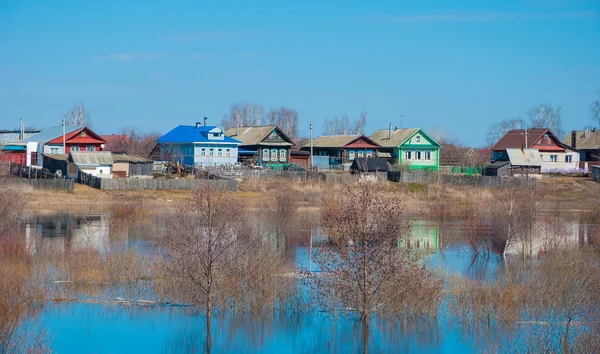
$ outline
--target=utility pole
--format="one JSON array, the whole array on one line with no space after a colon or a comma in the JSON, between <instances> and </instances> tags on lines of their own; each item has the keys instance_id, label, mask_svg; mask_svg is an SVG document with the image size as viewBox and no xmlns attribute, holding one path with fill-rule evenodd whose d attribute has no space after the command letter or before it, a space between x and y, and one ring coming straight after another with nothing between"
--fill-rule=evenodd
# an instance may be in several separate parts
<instances>
[{"instance_id":1,"label":"utility pole","mask_svg":"<svg viewBox=\"0 0 600 354\"><path fill-rule=\"evenodd\" d=\"M403 115L401 115L400 120L400 128L403 128Z\"/></svg>"},{"instance_id":2,"label":"utility pole","mask_svg":"<svg viewBox=\"0 0 600 354\"><path fill-rule=\"evenodd\" d=\"M66 154L66 136L65 138L66 130L66 119L64 116L62 119L63 137L63 154Z\"/></svg>"},{"instance_id":3,"label":"utility pole","mask_svg":"<svg viewBox=\"0 0 600 354\"><path fill-rule=\"evenodd\" d=\"M528 133L526 128L525 130L525 147L527 150L528 146Z\"/></svg>"},{"instance_id":4,"label":"utility pole","mask_svg":"<svg viewBox=\"0 0 600 354\"><path fill-rule=\"evenodd\" d=\"M311 121L310 124L310 162L311 171L312 171L314 166L313 161L313 125Z\"/></svg>"}]
</instances>

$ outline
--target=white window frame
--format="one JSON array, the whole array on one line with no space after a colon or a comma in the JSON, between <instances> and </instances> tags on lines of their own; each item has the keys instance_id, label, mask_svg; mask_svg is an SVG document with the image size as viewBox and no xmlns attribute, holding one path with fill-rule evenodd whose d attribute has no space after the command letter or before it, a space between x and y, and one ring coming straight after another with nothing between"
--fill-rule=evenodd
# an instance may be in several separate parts
<instances>
[{"instance_id":1,"label":"white window frame","mask_svg":"<svg viewBox=\"0 0 600 354\"><path fill-rule=\"evenodd\" d=\"M558 155L554 154L555 155L550 155L550 162L555 163L558 161Z\"/></svg>"},{"instance_id":2,"label":"white window frame","mask_svg":"<svg viewBox=\"0 0 600 354\"><path fill-rule=\"evenodd\" d=\"M410 151L405 151L405 159L408 160L412 160L412 151L408 150Z\"/></svg>"},{"instance_id":3,"label":"white window frame","mask_svg":"<svg viewBox=\"0 0 600 354\"><path fill-rule=\"evenodd\" d=\"M217 151L217 155L218 157L222 157L222 150L220 147Z\"/></svg>"},{"instance_id":4,"label":"white window frame","mask_svg":"<svg viewBox=\"0 0 600 354\"><path fill-rule=\"evenodd\" d=\"M277 162L278 160L278 150L276 149L271 149L271 161L273 162Z\"/></svg>"},{"instance_id":5,"label":"white window frame","mask_svg":"<svg viewBox=\"0 0 600 354\"><path fill-rule=\"evenodd\" d=\"M282 162L286 162L287 160L287 154L285 149L280 149L279 152L279 161Z\"/></svg>"},{"instance_id":6,"label":"white window frame","mask_svg":"<svg viewBox=\"0 0 600 354\"><path fill-rule=\"evenodd\" d=\"M212 157L214 156L214 148L210 148L209 151L209 156Z\"/></svg>"},{"instance_id":7,"label":"white window frame","mask_svg":"<svg viewBox=\"0 0 600 354\"><path fill-rule=\"evenodd\" d=\"M263 149L262 152L262 160L265 161L269 161L270 159L270 150L268 149Z\"/></svg>"},{"instance_id":8,"label":"white window frame","mask_svg":"<svg viewBox=\"0 0 600 354\"><path fill-rule=\"evenodd\" d=\"M431 151L426 151L424 152L425 154L425 160L431 160Z\"/></svg>"},{"instance_id":9,"label":"white window frame","mask_svg":"<svg viewBox=\"0 0 600 354\"><path fill-rule=\"evenodd\" d=\"M59 152L59 148L57 147L52 147L50 148L51 154L58 154Z\"/></svg>"},{"instance_id":10,"label":"white window frame","mask_svg":"<svg viewBox=\"0 0 600 354\"><path fill-rule=\"evenodd\" d=\"M86 146L86 151L89 152L93 152L95 151L95 147L93 146Z\"/></svg>"},{"instance_id":11,"label":"white window frame","mask_svg":"<svg viewBox=\"0 0 600 354\"><path fill-rule=\"evenodd\" d=\"M565 155L565 163L572 163L572 155Z\"/></svg>"},{"instance_id":12,"label":"white window frame","mask_svg":"<svg viewBox=\"0 0 600 354\"><path fill-rule=\"evenodd\" d=\"M367 158L373 157L373 151L371 150L367 150L366 156L369 157Z\"/></svg>"},{"instance_id":13,"label":"white window frame","mask_svg":"<svg viewBox=\"0 0 600 354\"><path fill-rule=\"evenodd\" d=\"M231 149L226 149L226 157L231 157Z\"/></svg>"},{"instance_id":14,"label":"white window frame","mask_svg":"<svg viewBox=\"0 0 600 354\"><path fill-rule=\"evenodd\" d=\"M422 152L420 151L415 151L415 159L417 160L421 160L422 156Z\"/></svg>"},{"instance_id":15,"label":"white window frame","mask_svg":"<svg viewBox=\"0 0 600 354\"><path fill-rule=\"evenodd\" d=\"M70 146L70 151L79 152L80 150L79 146L72 146L71 148Z\"/></svg>"},{"instance_id":16,"label":"white window frame","mask_svg":"<svg viewBox=\"0 0 600 354\"><path fill-rule=\"evenodd\" d=\"M206 155L206 148L201 148L200 156L205 157Z\"/></svg>"},{"instance_id":17,"label":"white window frame","mask_svg":"<svg viewBox=\"0 0 600 354\"><path fill-rule=\"evenodd\" d=\"M356 155L354 150L349 150L348 152L349 160L354 160Z\"/></svg>"},{"instance_id":18,"label":"white window frame","mask_svg":"<svg viewBox=\"0 0 600 354\"><path fill-rule=\"evenodd\" d=\"M363 150L359 150L357 153L357 157L360 158L364 158L364 152Z\"/></svg>"}]
</instances>

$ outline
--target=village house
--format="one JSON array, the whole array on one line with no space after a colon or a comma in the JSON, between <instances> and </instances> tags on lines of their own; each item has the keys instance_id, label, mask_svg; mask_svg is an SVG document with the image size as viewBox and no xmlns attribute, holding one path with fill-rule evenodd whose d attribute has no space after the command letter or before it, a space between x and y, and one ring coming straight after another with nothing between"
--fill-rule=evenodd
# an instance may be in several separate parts
<instances>
[{"instance_id":1,"label":"village house","mask_svg":"<svg viewBox=\"0 0 600 354\"><path fill-rule=\"evenodd\" d=\"M404 166L409 169L429 170L436 171L439 169L439 152L441 145L419 128L399 128L392 129L390 125L390 129L376 130L370 137L373 141L381 146L380 152L389 154L388 160L391 164ZM380 157L386 156L379 153Z\"/></svg>"},{"instance_id":2,"label":"village house","mask_svg":"<svg viewBox=\"0 0 600 354\"><path fill-rule=\"evenodd\" d=\"M542 158L538 149L507 148L502 156L498 159L486 166L483 171L483 174L487 176L529 176L536 177L540 175L542 166Z\"/></svg>"},{"instance_id":3,"label":"village house","mask_svg":"<svg viewBox=\"0 0 600 354\"><path fill-rule=\"evenodd\" d=\"M194 126L180 125L159 138L157 142L162 160L171 161L177 161L184 165L209 166L232 165L238 162L238 148L241 142L226 135L222 129L216 126L207 126L197 122Z\"/></svg>"},{"instance_id":4,"label":"village house","mask_svg":"<svg viewBox=\"0 0 600 354\"><path fill-rule=\"evenodd\" d=\"M76 127L65 127L65 133L63 138L63 127L56 127L45 129L24 139L6 144L2 148L2 152L11 152L3 156L9 155L10 161L23 164L27 166L42 167L44 161L40 154L67 154L71 152L78 152L82 151L89 152L103 151L106 141L90 129L82 126Z\"/></svg>"},{"instance_id":5,"label":"village house","mask_svg":"<svg viewBox=\"0 0 600 354\"><path fill-rule=\"evenodd\" d=\"M548 128L535 128L533 129L517 129L508 131L491 149L492 153L492 163L499 160L507 161L507 149L538 149L541 160L541 172L573 172L578 170L579 166L579 154L576 150L561 142Z\"/></svg>"},{"instance_id":6,"label":"village house","mask_svg":"<svg viewBox=\"0 0 600 354\"><path fill-rule=\"evenodd\" d=\"M594 129L575 130L571 131L563 140L562 143L571 147L579 152L580 167L587 169L592 165L600 165L600 130L593 128Z\"/></svg>"},{"instance_id":7,"label":"village house","mask_svg":"<svg viewBox=\"0 0 600 354\"><path fill-rule=\"evenodd\" d=\"M79 171L101 178L112 178L112 169L113 163L112 154L109 152L84 152L72 151L68 154L67 161L67 177L77 179Z\"/></svg>"},{"instance_id":8,"label":"village house","mask_svg":"<svg viewBox=\"0 0 600 354\"><path fill-rule=\"evenodd\" d=\"M313 140L312 147L314 157L325 157L320 159L316 158L315 161L322 161L317 164L319 168L328 168L331 166L338 166L344 164L351 164L357 158L367 158L376 157L381 146L366 136L364 135L335 135L331 136L321 136ZM301 150L310 152L310 141L301 148Z\"/></svg>"},{"instance_id":9,"label":"village house","mask_svg":"<svg viewBox=\"0 0 600 354\"><path fill-rule=\"evenodd\" d=\"M112 153L113 164L112 171L113 178L153 178L153 161L136 155L129 155L122 153Z\"/></svg>"},{"instance_id":10,"label":"village house","mask_svg":"<svg viewBox=\"0 0 600 354\"><path fill-rule=\"evenodd\" d=\"M247 126L228 129L225 134L241 142L240 149L240 159L254 159L260 164L274 168L282 168L290 165L291 155L291 150L295 145L292 139L285 134L280 128L274 125L266 126Z\"/></svg>"}]
</instances>

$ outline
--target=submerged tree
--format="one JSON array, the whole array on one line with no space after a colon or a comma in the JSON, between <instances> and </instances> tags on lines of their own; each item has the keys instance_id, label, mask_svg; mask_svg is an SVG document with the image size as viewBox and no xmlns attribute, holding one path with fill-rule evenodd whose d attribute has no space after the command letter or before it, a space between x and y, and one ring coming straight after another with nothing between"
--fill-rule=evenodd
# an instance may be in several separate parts
<instances>
[{"instance_id":1,"label":"submerged tree","mask_svg":"<svg viewBox=\"0 0 600 354\"><path fill-rule=\"evenodd\" d=\"M403 316L429 314L436 311L441 295L441 281L425 268L421 254L417 251L399 246L403 238L409 237L409 227L404 221L404 217L398 196L380 192L376 184L362 183L355 186L352 190L336 194L326 201L323 212L323 226L329 241L315 248L314 257L321 270L321 275L313 278L320 305L334 312L350 312L358 315L363 325L363 345L366 353L369 334L369 323L373 316L380 318L398 318Z\"/></svg>"}]
</instances>

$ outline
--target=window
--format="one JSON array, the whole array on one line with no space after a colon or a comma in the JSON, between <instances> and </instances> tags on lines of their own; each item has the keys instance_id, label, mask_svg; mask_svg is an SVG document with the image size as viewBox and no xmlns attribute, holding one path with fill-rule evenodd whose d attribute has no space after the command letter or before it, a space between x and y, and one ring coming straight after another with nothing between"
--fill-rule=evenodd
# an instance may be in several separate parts
<instances>
[{"instance_id":1,"label":"window","mask_svg":"<svg viewBox=\"0 0 600 354\"><path fill-rule=\"evenodd\" d=\"M213 133L213 137L218 137L221 135L218 133Z\"/></svg>"},{"instance_id":2,"label":"window","mask_svg":"<svg viewBox=\"0 0 600 354\"><path fill-rule=\"evenodd\" d=\"M59 148L50 148L51 154L58 154L59 152Z\"/></svg>"},{"instance_id":3,"label":"window","mask_svg":"<svg viewBox=\"0 0 600 354\"><path fill-rule=\"evenodd\" d=\"M203 148L202 147L200 155L202 156L206 156L206 150L207 149Z\"/></svg>"},{"instance_id":4,"label":"window","mask_svg":"<svg viewBox=\"0 0 600 354\"><path fill-rule=\"evenodd\" d=\"M93 152L95 151L95 147L93 146L87 146L86 149L87 152Z\"/></svg>"},{"instance_id":5,"label":"window","mask_svg":"<svg viewBox=\"0 0 600 354\"><path fill-rule=\"evenodd\" d=\"M412 151L406 151L405 154L405 159L410 160L412 159Z\"/></svg>"},{"instance_id":6,"label":"window","mask_svg":"<svg viewBox=\"0 0 600 354\"><path fill-rule=\"evenodd\" d=\"M82 131L80 135L82 136L80 137L86 137L87 135L85 131Z\"/></svg>"},{"instance_id":7,"label":"window","mask_svg":"<svg viewBox=\"0 0 600 354\"><path fill-rule=\"evenodd\" d=\"M279 158L280 162L286 162L287 158L286 157L286 150L284 149L280 149L279 152Z\"/></svg>"},{"instance_id":8,"label":"window","mask_svg":"<svg viewBox=\"0 0 600 354\"><path fill-rule=\"evenodd\" d=\"M425 156L425 160L431 160L431 151L426 151L424 152Z\"/></svg>"},{"instance_id":9,"label":"window","mask_svg":"<svg viewBox=\"0 0 600 354\"><path fill-rule=\"evenodd\" d=\"M209 150L209 156L214 156L214 150L215 149L211 148Z\"/></svg>"},{"instance_id":10,"label":"window","mask_svg":"<svg viewBox=\"0 0 600 354\"><path fill-rule=\"evenodd\" d=\"M421 141L421 136L417 135L416 138L416 143L420 143Z\"/></svg>"},{"instance_id":11,"label":"window","mask_svg":"<svg viewBox=\"0 0 600 354\"><path fill-rule=\"evenodd\" d=\"M220 157L222 157L222 149L219 148L217 152L217 156Z\"/></svg>"},{"instance_id":12,"label":"window","mask_svg":"<svg viewBox=\"0 0 600 354\"><path fill-rule=\"evenodd\" d=\"M421 151L417 151L415 152L416 158L417 160L421 160L422 153Z\"/></svg>"},{"instance_id":13,"label":"window","mask_svg":"<svg viewBox=\"0 0 600 354\"><path fill-rule=\"evenodd\" d=\"M278 153L277 149L271 149L271 161L273 162L277 162L278 158Z\"/></svg>"},{"instance_id":14,"label":"window","mask_svg":"<svg viewBox=\"0 0 600 354\"><path fill-rule=\"evenodd\" d=\"M38 165L38 156L37 152L32 152L31 155L31 165Z\"/></svg>"},{"instance_id":15,"label":"window","mask_svg":"<svg viewBox=\"0 0 600 354\"><path fill-rule=\"evenodd\" d=\"M79 146L73 146L69 149L72 149L70 150L76 152L80 151Z\"/></svg>"},{"instance_id":16,"label":"window","mask_svg":"<svg viewBox=\"0 0 600 354\"><path fill-rule=\"evenodd\" d=\"M572 163L572 155L566 155L565 158L565 162L568 163Z\"/></svg>"},{"instance_id":17,"label":"window","mask_svg":"<svg viewBox=\"0 0 600 354\"><path fill-rule=\"evenodd\" d=\"M550 155L550 161L553 162L557 162L557 155Z\"/></svg>"},{"instance_id":18,"label":"window","mask_svg":"<svg viewBox=\"0 0 600 354\"><path fill-rule=\"evenodd\" d=\"M355 158L355 151L353 150L349 150L349 160L354 160Z\"/></svg>"},{"instance_id":19,"label":"window","mask_svg":"<svg viewBox=\"0 0 600 354\"><path fill-rule=\"evenodd\" d=\"M373 151L371 150L367 150L366 156L369 158L373 156Z\"/></svg>"},{"instance_id":20,"label":"window","mask_svg":"<svg viewBox=\"0 0 600 354\"><path fill-rule=\"evenodd\" d=\"M262 160L265 161L269 161L269 151L271 150L267 149L263 149L262 152L263 156Z\"/></svg>"},{"instance_id":21,"label":"window","mask_svg":"<svg viewBox=\"0 0 600 354\"><path fill-rule=\"evenodd\" d=\"M231 150L230 149L226 149L226 157L230 157L231 155Z\"/></svg>"},{"instance_id":22,"label":"window","mask_svg":"<svg viewBox=\"0 0 600 354\"><path fill-rule=\"evenodd\" d=\"M364 151L358 151L358 158L364 158Z\"/></svg>"}]
</instances>

